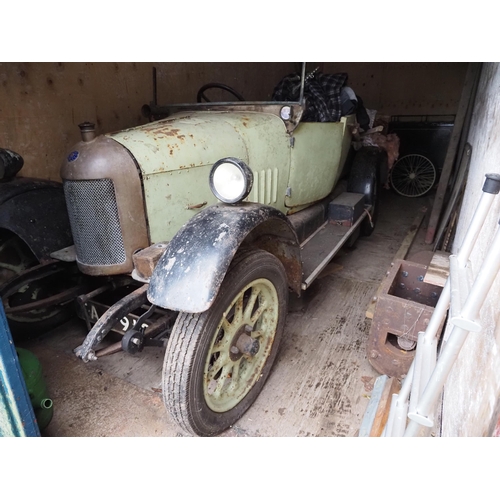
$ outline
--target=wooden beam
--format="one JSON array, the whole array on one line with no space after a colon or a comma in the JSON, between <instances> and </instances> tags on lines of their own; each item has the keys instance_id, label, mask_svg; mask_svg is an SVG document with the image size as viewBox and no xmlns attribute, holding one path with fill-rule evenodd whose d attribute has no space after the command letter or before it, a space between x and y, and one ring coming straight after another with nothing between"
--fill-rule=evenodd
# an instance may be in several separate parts
<instances>
[{"instance_id":1,"label":"wooden beam","mask_svg":"<svg viewBox=\"0 0 500 500\"><path fill-rule=\"evenodd\" d=\"M361 423L358 435L360 437L370 437L371 431L379 405L382 399L382 395L386 386L389 377L386 375L382 375L376 378L373 388L371 392L370 399Z\"/></svg>"},{"instance_id":2,"label":"wooden beam","mask_svg":"<svg viewBox=\"0 0 500 500\"><path fill-rule=\"evenodd\" d=\"M385 375L381 375L376 380L370 397L370 401L364 415L360 428L358 437L381 437L387 422L389 415L392 398L392 395L399 393L401 386L400 381L396 378Z\"/></svg>"},{"instance_id":3,"label":"wooden beam","mask_svg":"<svg viewBox=\"0 0 500 500\"><path fill-rule=\"evenodd\" d=\"M462 131L469 105L472 105L471 100L476 82L479 77L481 68L481 63L469 63L464 85L455 120L440 178L429 222L425 239L425 243L430 244L434 241L435 234L439 221L451 173L453 168Z\"/></svg>"},{"instance_id":4,"label":"wooden beam","mask_svg":"<svg viewBox=\"0 0 500 500\"><path fill-rule=\"evenodd\" d=\"M450 254L448 252L436 251L433 256L423 280L424 282L442 287L444 286L449 275L449 258Z\"/></svg>"},{"instance_id":5,"label":"wooden beam","mask_svg":"<svg viewBox=\"0 0 500 500\"><path fill-rule=\"evenodd\" d=\"M472 146L467 143L464 148L464 149L450 198L444 211L435 238L433 250L437 250L440 244L446 229L449 224L451 216L457 207L461 193L465 187L467 174L469 169L470 162L472 154Z\"/></svg>"},{"instance_id":6,"label":"wooden beam","mask_svg":"<svg viewBox=\"0 0 500 500\"><path fill-rule=\"evenodd\" d=\"M370 432L370 437L381 437L387 422L390 410L392 398L392 394L398 394L401 388L401 383L396 377L392 377L387 380L384 388L376 411L375 416Z\"/></svg>"}]
</instances>

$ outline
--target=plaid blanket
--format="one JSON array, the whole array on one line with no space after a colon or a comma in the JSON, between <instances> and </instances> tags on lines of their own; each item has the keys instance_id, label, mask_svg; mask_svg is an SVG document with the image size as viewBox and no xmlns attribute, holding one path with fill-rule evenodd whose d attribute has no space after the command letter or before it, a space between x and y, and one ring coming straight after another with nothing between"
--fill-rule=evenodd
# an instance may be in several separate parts
<instances>
[{"instance_id":1,"label":"plaid blanket","mask_svg":"<svg viewBox=\"0 0 500 500\"><path fill-rule=\"evenodd\" d=\"M341 117L341 103L340 96L342 87L345 85L348 77L347 73L328 74L316 73L310 79L306 78L304 92L304 96L306 107L302 120L303 121L326 122L339 121ZM300 96L300 74L290 74L282 79L274 90L272 99L276 101L298 101Z\"/></svg>"}]
</instances>

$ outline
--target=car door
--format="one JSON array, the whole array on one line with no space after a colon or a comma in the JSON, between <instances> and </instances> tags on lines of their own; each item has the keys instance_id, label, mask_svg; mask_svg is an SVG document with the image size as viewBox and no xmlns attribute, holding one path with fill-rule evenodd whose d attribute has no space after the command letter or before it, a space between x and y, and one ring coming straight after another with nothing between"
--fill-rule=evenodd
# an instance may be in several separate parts
<instances>
[{"instance_id":1,"label":"car door","mask_svg":"<svg viewBox=\"0 0 500 500\"><path fill-rule=\"evenodd\" d=\"M344 117L338 122L327 122L319 123L307 122L299 124L293 134L293 147L291 151L291 166L285 205L290 208L310 204L327 196L332 190L338 180L350 146L351 136L351 127L354 123L354 117Z\"/></svg>"}]
</instances>

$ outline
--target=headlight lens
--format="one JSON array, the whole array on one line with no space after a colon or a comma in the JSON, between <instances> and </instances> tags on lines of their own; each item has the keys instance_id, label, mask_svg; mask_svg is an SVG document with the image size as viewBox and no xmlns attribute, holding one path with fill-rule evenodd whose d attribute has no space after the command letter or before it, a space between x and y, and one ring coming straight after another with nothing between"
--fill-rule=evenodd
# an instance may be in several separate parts
<instances>
[{"instance_id":1,"label":"headlight lens","mask_svg":"<svg viewBox=\"0 0 500 500\"><path fill-rule=\"evenodd\" d=\"M213 166L210 173L209 181L212 192L220 201L227 203L237 203L247 197L251 190L253 183L253 174L249 167L242 161L236 158L225 158L216 162Z\"/></svg>"}]
</instances>

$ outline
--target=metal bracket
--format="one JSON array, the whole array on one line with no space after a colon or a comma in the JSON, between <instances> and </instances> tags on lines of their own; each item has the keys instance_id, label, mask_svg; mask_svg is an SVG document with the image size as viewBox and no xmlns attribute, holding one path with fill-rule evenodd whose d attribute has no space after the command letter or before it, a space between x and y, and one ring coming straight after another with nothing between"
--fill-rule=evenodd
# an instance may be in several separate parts
<instances>
[{"instance_id":1,"label":"metal bracket","mask_svg":"<svg viewBox=\"0 0 500 500\"><path fill-rule=\"evenodd\" d=\"M138 328L133 328L126 333L121 341L123 351L133 354L142 351L145 345L153 345L161 347L164 345L163 340L149 339L145 337L145 328L144 321L151 317L156 309L156 305L151 305L147 311L139 317L137 324Z\"/></svg>"},{"instance_id":2,"label":"metal bracket","mask_svg":"<svg viewBox=\"0 0 500 500\"><path fill-rule=\"evenodd\" d=\"M24 287L44 278L58 274L71 272L71 264L55 261L51 261L46 263L38 265L28 269L16 277L4 284L0 289L0 296L4 306L5 314L19 314L56 305L63 305L72 301L88 287L85 284L81 285L78 284L46 298L30 301L24 304L11 307L8 300L11 296L20 291Z\"/></svg>"},{"instance_id":3,"label":"metal bracket","mask_svg":"<svg viewBox=\"0 0 500 500\"><path fill-rule=\"evenodd\" d=\"M108 309L98 320L85 339L82 345L74 350L75 354L85 362L97 359L94 349L108 333L116 322L128 313L136 309L147 302L147 293L148 285L146 284L121 299Z\"/></svg>"}]
</instances>

